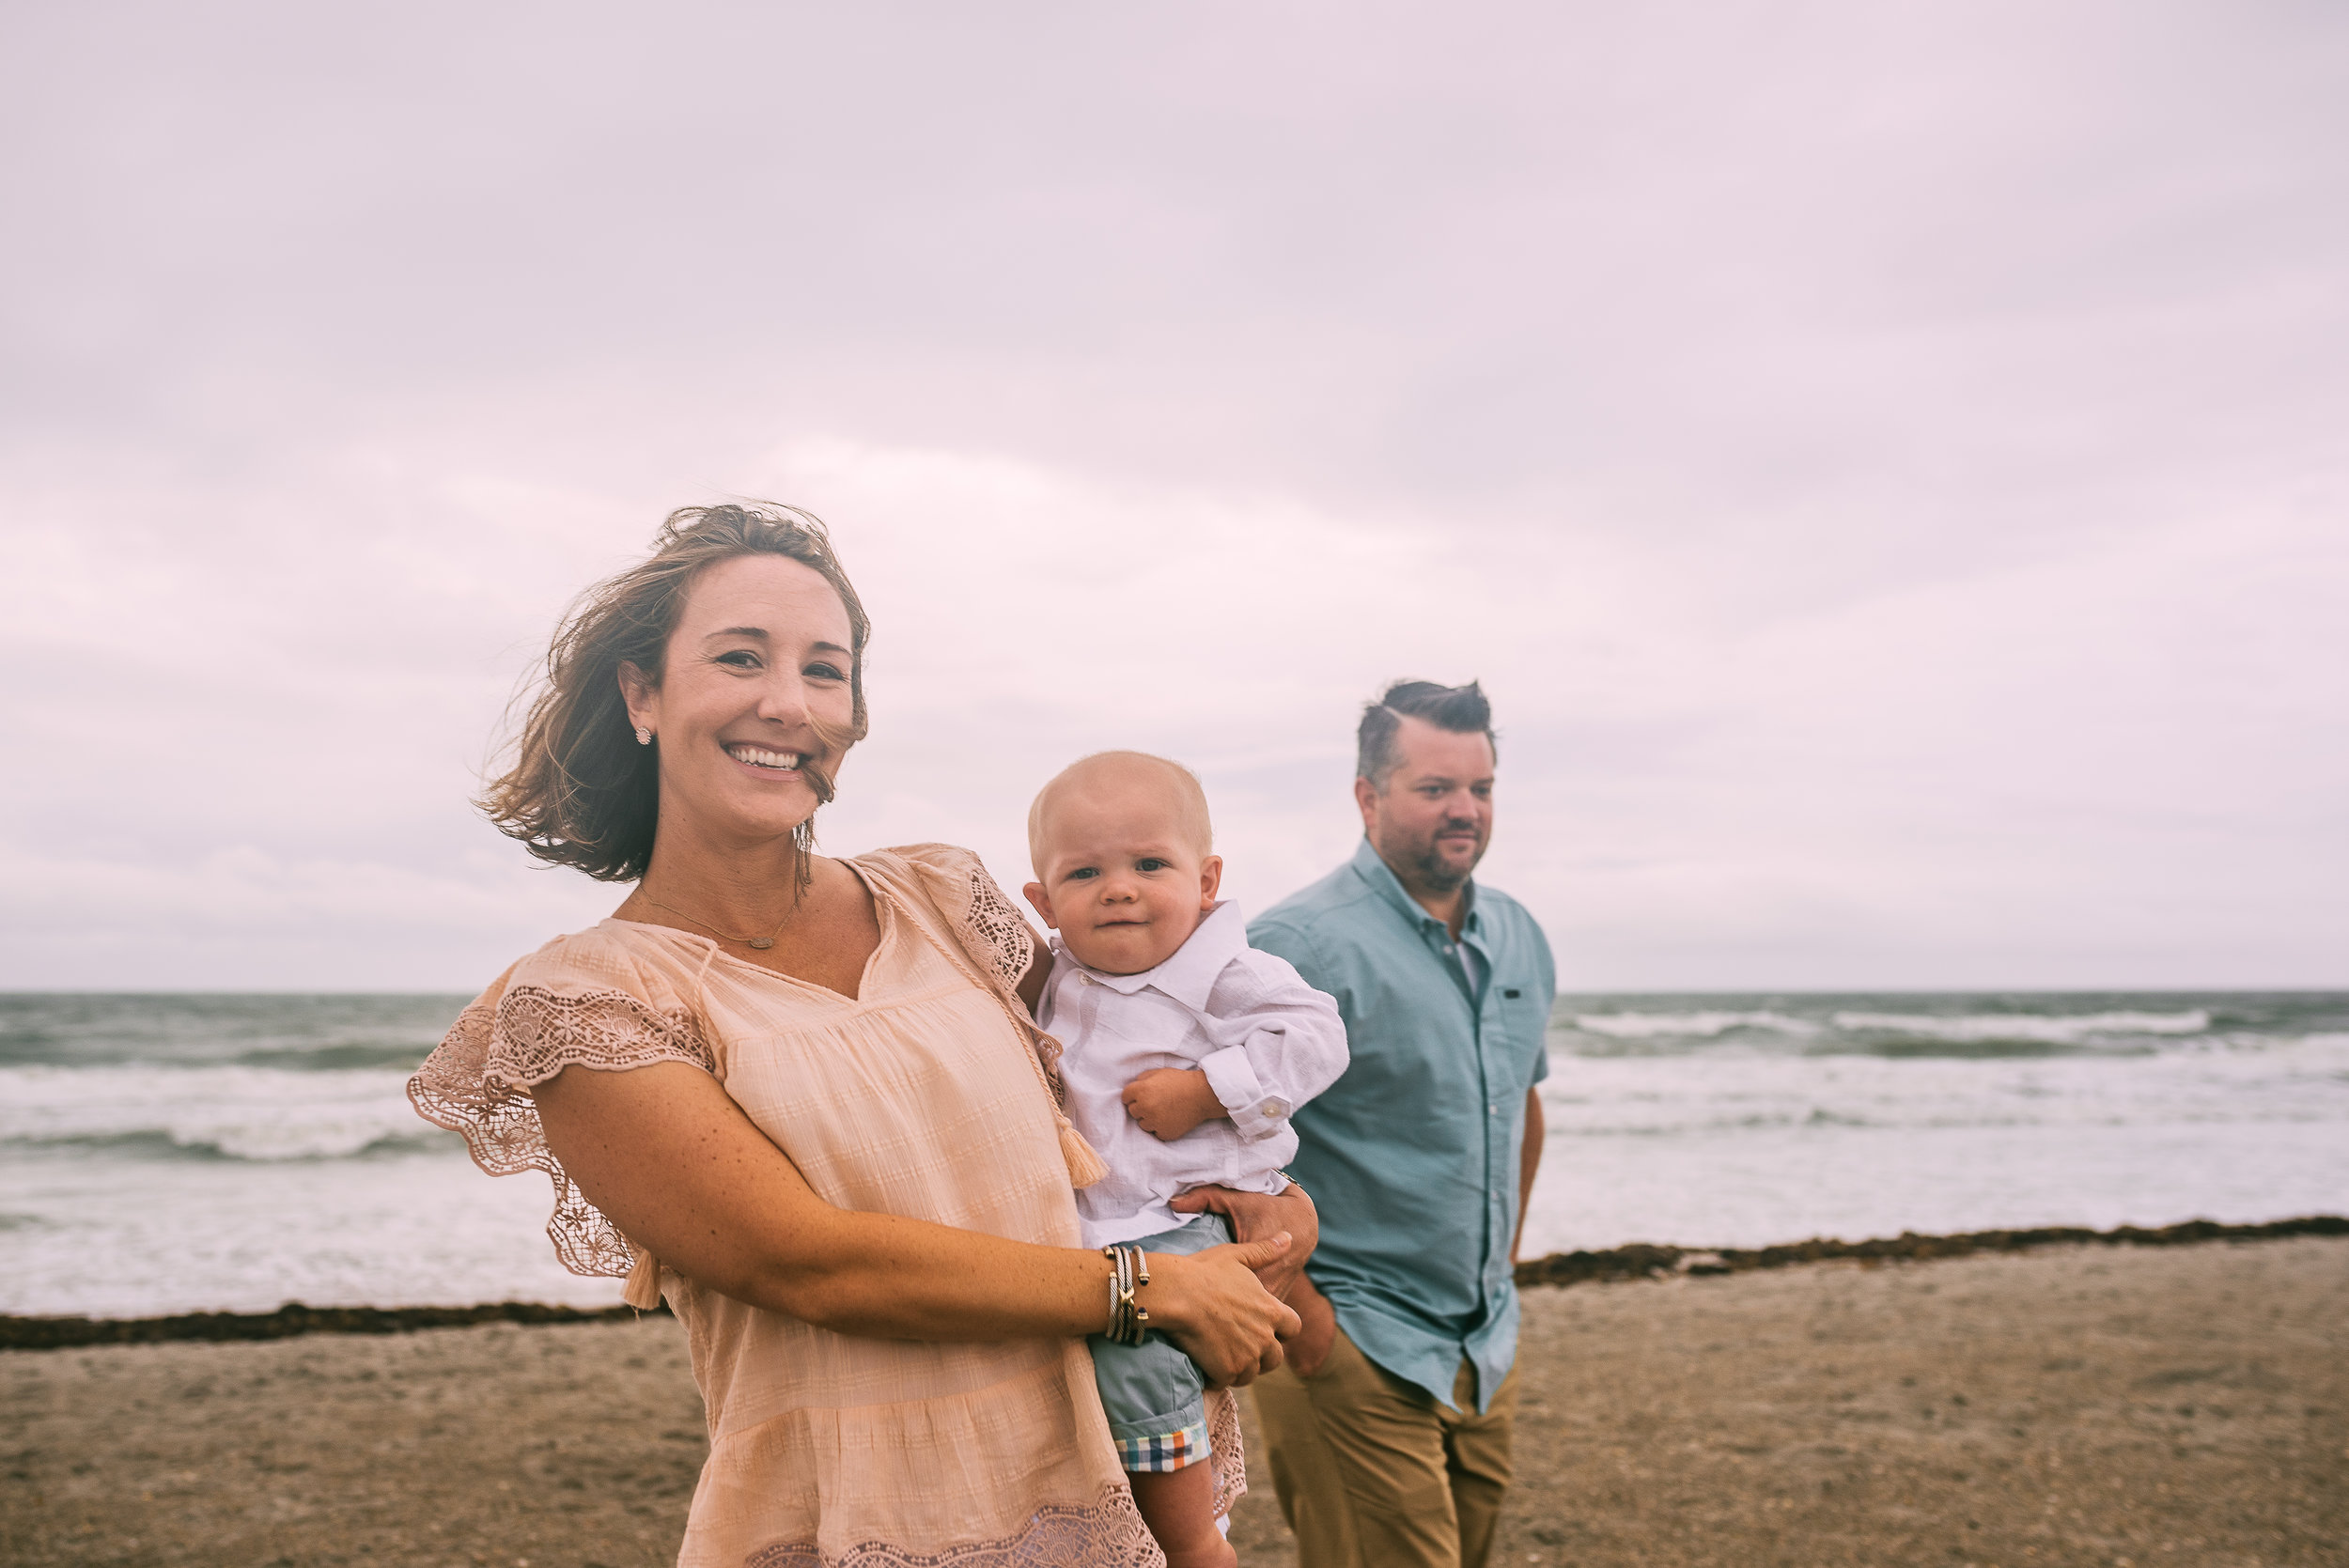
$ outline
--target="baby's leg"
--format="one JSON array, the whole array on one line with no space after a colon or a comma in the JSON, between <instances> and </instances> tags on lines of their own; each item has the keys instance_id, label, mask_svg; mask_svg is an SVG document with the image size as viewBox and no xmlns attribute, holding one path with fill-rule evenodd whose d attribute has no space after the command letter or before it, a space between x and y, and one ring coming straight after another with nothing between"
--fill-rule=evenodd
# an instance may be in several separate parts
<instances>
[{"instance_id":1,"label":"baby's leg","mask_svg":"<svg viewBox=\"0 0 2349 1568\"><path fill-rule=\"evenodd\" d=\"M1128 1471L1138 1509L1165 1554L1170 1568L1237 1568L1237 1554L1217 1526L1214 1514L1213 1465L1203 1461L1174 1471Z\"/></svg>"}]
</instances>

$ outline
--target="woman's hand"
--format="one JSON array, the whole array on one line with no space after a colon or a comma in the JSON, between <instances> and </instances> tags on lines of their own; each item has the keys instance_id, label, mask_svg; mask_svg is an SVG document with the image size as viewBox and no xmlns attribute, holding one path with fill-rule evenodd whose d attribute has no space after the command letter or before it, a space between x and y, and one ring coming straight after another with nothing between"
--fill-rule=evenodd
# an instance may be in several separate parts
<instances>
[{"instance_id":1,"label":"woman's hand","mask_svg":"<svg viewBox=\"0 0 2349 1568\"><path fill-rule=\"evenodd\" d=\"M1264 1288L1256 1274L1292 1248L1290 1236L1281 1234L1261 1240L1215 1247L1195 1254L1148 1254L1151 1283L1137 1294L1136 1302L1150 1313L1152 1327L1166 1334L1206 1372L1213 1387L1241 1386L1281 1363L1280 1342L1299 1331L1299 1315Z\"/></svg>"},{"instance_id":2,"label":"woman's hand","mask_svg":"<svg viewBox=\"0 0 2349 1568\"><path fill-rule=\"evenodd\" d=\"M1174 1212L1191 1214L1212 1210L1230 1221L1236 1240L1243 1245L1286 1232L1292 1244L1256 1270L1267 1291L1288 1301L1318 1240L1317 1210L1302 1187L1293 1183L1282 1193L1270 1196L1219 1187L1198 1188L1175 1197L1169 1205Z\"/></svg>"}]
</instances>

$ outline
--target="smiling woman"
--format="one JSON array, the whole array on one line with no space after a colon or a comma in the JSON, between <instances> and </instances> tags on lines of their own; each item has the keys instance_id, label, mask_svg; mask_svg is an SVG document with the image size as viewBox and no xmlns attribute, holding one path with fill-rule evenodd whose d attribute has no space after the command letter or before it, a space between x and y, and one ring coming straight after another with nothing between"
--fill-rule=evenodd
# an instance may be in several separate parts
<instances>
[{"instance_id":1,"label":"smiling woman","mask_svg":"<svg viewBox=\"0 0 2349 1568\"><path fill-rule=\"evenodd\" d=\"M512 768L486 792L484 809L535 856L635 887L610 919L522 958L469 1009L409 1085L420 1113L462 1134L491 1174L545 1170L557 1188L550 1237L573 1270L627 1276L632 1304L665 1298L689 1327L712 1442L679 1560L698 1564L1151 1564L1160 1557L1137 1514L1105 1421L1082 1339L1119 1311L1112 1261L1081 1247L1073 1190L1102 1169L1059 1109L1055 1045L1029 1011L1045 977L1034 938L972 853L933 843L836 861L814 855L813 818L866 724L862 661L870 626L819 522L790 508L726 505L673 514L647 561L583 596L556 637ZM1136 1304L1223 1383L1275 1364L1298 1320L1271 1293L1291 1283L1315 1234L1309 1199L1230 1194L1239 1242L1188 1256L1153 1254ZM1229 1394L1213 1433L1221 1508L1245 1486Z\"/></svg>"},{"instance_id":2,"label":"smiling woman","mask_svg":"<svg viewBox=\"0 0 2349 1568\"><path fill-rule=\"evenodd\" d=\"M689 605L702 613L692 639L679 644L687 675L723 665L739 678L755 678L780 657L789 664L804 654L800 724L818 747L791 770L808 793L789 802L770 797L770 810L799 810L793 837L804 884L816 806L832 799L837 760L867 732L862 660L870 621L816 519L794 508L683 508L665 520L647 562L589 591L573 606L548 654L546 681L529 710L511 770L493 783L480 803L495 823L538 857L605 880L636 880L649 869L661 793L660 753L645 752L661 735L657 705L640 722L638 708L658 698L674 635ZM778 655L775 639L785 635L808 644ZM745 615L745 624L730 625L718 603Z\"/></svg>"}]
</instances>

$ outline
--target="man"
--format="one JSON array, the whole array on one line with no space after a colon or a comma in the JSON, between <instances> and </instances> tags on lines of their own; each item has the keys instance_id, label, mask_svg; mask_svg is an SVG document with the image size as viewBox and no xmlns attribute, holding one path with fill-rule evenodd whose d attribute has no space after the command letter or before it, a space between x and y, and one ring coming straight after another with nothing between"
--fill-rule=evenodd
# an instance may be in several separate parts
<instances>
[{"instance_id":1,"label":"man","mask_svg":"<svg viewBox=\"0 0 2349 1568\"><path fill-rule=\"evenodd\" d=\"M1288 1299L1304 1322L1284 1367L1255 1385L1276 1491L1300 1547L1300 1568L1483 1568L1509 1479L1518 1310L1511 1265L1545 1131L1535 1083L1547 1075L1544 1037L1555 989L1553 962L1542 930L1514 899L1470 879L1491 834L1496 755L1487 700L1480 689L1411 681L1394 683L1361 720L1355 793L1366 836L1348 864L1268 910L1249 927L1252 944L1284 958L1340 1004L1351 1062L1335 1085L1294 1113L1300 1148L1289 1170L1319 1205L1320 1244Z\"/></svg>"}]
</instances>

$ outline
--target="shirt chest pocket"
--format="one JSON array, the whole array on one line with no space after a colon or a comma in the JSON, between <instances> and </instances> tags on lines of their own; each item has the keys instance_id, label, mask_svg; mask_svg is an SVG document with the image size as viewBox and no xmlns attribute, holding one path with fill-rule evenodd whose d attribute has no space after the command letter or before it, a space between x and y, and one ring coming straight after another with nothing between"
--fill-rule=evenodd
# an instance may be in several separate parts
<instances>
[{"instance_id":1,"label":"shirt chest pocket","mask_svg":"<svg viewBox=\"0 0 2349 1568\"><path fill-rule=\"evenodd\" d=\"M1514 984L1497 979L1488 989L1486 1015L1488 1054L1496 1048L1530 1087L1546 1049L1548 1008L1537 987L1520 981Z\"/></svg>"}]
</instances>

